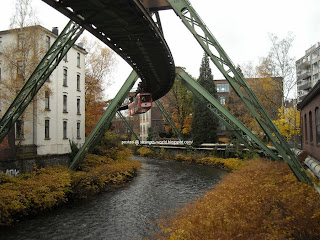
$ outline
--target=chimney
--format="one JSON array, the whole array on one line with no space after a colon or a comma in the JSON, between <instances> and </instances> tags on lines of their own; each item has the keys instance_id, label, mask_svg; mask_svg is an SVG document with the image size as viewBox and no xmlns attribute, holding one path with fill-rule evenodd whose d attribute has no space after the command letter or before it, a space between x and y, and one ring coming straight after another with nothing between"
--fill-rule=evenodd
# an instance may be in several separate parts
<instances>
[{"instance_id":1,"label":"chimney","mask_svg":"<svg viewBox=\"0 0 320 240\"><path fill-rule=\"evenodd\" d=\"M58 27L53 27L52 29L52 33L56 34L54 35L59 35L59 32Z\"/></svg>"}]
</instances>

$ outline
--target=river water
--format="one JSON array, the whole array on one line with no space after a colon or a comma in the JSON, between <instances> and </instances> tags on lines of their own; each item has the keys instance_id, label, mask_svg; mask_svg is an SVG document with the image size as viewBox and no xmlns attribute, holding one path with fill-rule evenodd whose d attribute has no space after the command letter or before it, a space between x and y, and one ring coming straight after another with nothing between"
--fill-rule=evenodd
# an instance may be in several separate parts
<instances>
[{"instance_id":1,"label":"river water","mask_svg":"<svg viewBox=\"0 0 320 240\"><path fill-rule=\"evenodd\" d=\"M58 240L62 239L71 240L87 239L126 240L136 240L146 238L152 238L153 233L159 230L155 222L160 218L170 216L173 210L180 208L186 203L202 195L221 179L225 172L222 170L210 167L172 161L158 160L134 157L142 162L142 168L134 179L123 187L104 192L89 199L81 201L61 207L52 211L21 222L12 227L0 230L0 240L12 239L17 240L31 239L40 240L44 239L53 240Z\"/></svg>"}]
</instances>

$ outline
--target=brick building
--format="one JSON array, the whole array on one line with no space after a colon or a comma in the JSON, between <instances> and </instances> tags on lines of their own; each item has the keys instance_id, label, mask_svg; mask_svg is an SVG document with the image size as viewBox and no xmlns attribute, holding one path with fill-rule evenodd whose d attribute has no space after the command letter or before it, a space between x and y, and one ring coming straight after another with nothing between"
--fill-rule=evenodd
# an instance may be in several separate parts
<instances>
[{"instance_id":1,"label":"brick building","mask_svg":"<svg viewBox=\"0 0 320 240\"><path fill-rule=\"evenodd\" d=\"M320 161L320 82L318 82L310 91L298 105L298 109L300 110L301 121L302 143L302 149L306 151L309 155L316 159Z\"/></svg>"}]
</instances>

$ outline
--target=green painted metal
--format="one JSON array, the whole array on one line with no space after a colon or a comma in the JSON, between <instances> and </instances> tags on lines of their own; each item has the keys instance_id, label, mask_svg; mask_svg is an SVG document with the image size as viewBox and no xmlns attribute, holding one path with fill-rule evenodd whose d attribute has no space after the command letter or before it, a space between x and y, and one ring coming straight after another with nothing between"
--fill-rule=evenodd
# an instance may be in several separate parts
<instances>
[{"instance_id":1,"label":"green painted metal","mask_svg":"<svg viewBox=\"0 0 320 240\"><path fill-rule=\"evenodd\" d=\"M133 129L130 125L126 119L120 111L117 112L119 116L122 120L133 135L134 135L135 139L139 141L139 145L140 143L140 139L136 134Z\"/></svg>"},{"instance_id":2,"label":"green painted metal","mask_svg":"<svg viewBox=\"0 0 320 240\"><path fill-rule=\"evenodd\" d=\"M77 169L84 158L89 151L97 144L108 128L111 122L114 117L120 106L138 78L137 72L133 71L131 73L117 94L110 104L107 108L104 114L99 121L74 158L70 166L71 169Z\"/></svg>"},{"instance_id":3,"label":"green painted metal","mask_svg":"<svg viewBox=\"0 0 320 240\"><path fill-rule=\"evenodd\" d=\"M157 101L154 101L162 113L163 115L169 123L173 129L176 135L178 136L179 140L183 142L187 150L192 150L192 147L187 144L186 143L184 140L182 135L175 125L174 123L165 109L159 100L155 100Z\"/></svg>"},{"instance_id":4,"label":"green painted metal","mask_svg":"<svg viewBox=\"0 0 320 240\"><path fill-rule=\"evenodd\" d=\"M266 113L264 109L240 73L238 73L235 66L230 59L219 43L214 37L191 5L188 0L168 0L175 12L180 18L184 24L209 56L213 62L226 79L259 124L267 136L272 142L278 152L290 167L296 176L301 182L310 183L310 180L294 153L290 149L285 139L281 134L278 128L273 123Z\"/></svg>"},{"instance_id":5,"label":"green painted metal","mask_svg":"<svg viewBox=\"0 0 320 240\"><path fill-rule=\"evenodd\" d=\"M204 101L204 104L207 104L207 106L226 126L232 130L235 135L240 141L248 146L248 141L251 147L253 144L267 155L275 159L279 159L277 155L270 149L258 138L248 129L235 117L226 109L221 105L219 101L215 98L195 80L181 68L177 68L177 78L183 82L195 95L196 97L200 97L200 100Z\"/></svg>"},{"instance_id":6,"label":"green painted metal","mask_svg":"<svg viewBox=\"0 0 320 240\"><path fill-rule=\"evenodd\" d=\"M68 51L71 48L82 33L84 29L79 25L72 21L69 22L45 55L29 78L7 110L4 114L0 121L0 142L3 140L11 128L21 115L48 78Z\"/></svg>"}]
</instances>

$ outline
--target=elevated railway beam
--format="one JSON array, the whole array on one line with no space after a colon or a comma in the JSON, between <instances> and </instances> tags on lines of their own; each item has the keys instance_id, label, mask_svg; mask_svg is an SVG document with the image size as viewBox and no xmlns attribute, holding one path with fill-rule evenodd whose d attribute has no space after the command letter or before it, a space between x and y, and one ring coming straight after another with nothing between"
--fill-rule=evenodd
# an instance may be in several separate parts
<instances>
[{"instance_id":1,"label":"elevated railway beam","mask_svg":"<svg viewBox=\"0 0 320 240\"><path fill-rule=\"evenodd\" d=\"M152 19L149 13L140 0L42 0L71 19L82 26L99 39L106 44L118 54L137 72L143 83L144 91L152 93L154 101L165 95L171 88L174 82L175 72L174 60L165 40L161 32ZM145 1L146 5L153 1Z\"/></svg>"}]
</instances>

